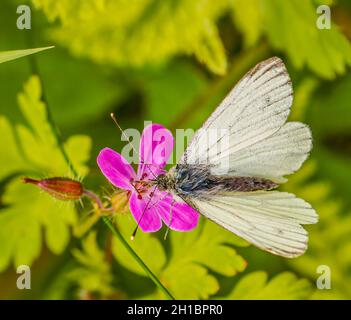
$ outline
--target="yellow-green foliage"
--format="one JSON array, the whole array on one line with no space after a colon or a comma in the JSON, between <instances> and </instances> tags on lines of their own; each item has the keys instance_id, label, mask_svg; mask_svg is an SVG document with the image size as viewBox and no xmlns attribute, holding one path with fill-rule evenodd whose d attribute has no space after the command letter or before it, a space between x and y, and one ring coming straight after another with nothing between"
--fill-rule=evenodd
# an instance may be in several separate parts
<instances>
[{"instance_id":1,"label":"yellow-green foliage","mask_svg":"<svg viewBox=\"0 0 351 320\"><path fill-rule=\"evenodd\" d=\"M139 66L144 64L163 61L177 54L194 54L200 61L205 63L213 72L221 74L226 71L226 61L224 49L217 30L216 21L223 13L227 5L227 0L219 0L214 3L206 0L196 1L183 0L179 1L155 1L151 0L115 1L106 0L70 1L59 2L43 0L34 0L33 2L37 8L42 8L51 21L58 17L63 24L53 32L53 37L61 43L68 46L76 54L90 57L99 62L121 65L134 65Z\"/></svg>"},{"instance_id":2,"label":"yellow-green foliage","mask_svg":"<svg viewBox=\"0 0 351 320\"><path fill-rule=\"evenodd\" d=\"M318 16L313 1L306 1L292 0L288 1L270 0L233 0L233 14L234 20L239 28L244 32L244 38L246 46L250 46L255 45L262 35L266 35L274 48L285 51L297 68L301 68L305 65L320 76L327 78L334 78L336 74L343 74L346 70L346 66L351 64L351 47L348 41L338 30L337 25L332 25L330 30L321 30L316 27L316 21Z\"/></svg>"},{"instance_id":3,"label":"yellow-green foliage","mask_svg":"<svg viewBox=\"0 0 351 320\"><path fill-rule=\"evenodd\" d=\"M37 76L32 76L24 86L24 91L18 95L18 102L22 113L26 121L26 125L19 124L13 127L6 118L0 116L0 144L4 154L0 158L0 178L13 178L6 186L2 199L3 208L0 215L0 239L1 245L0 270L6 269L12 259L15 265L30 264L38 257L41 251L43 234L46 245L51 251L57 254L62 253L67 245L70 238L69 227L76 222L76 213L72 203L59 203L37 189L24 185L18 175L30 175L39 177L50 176L73 176L57 144L57 139L48 121L48 115L45 103L41 99L42 92L40 81ZM91 141L88 136L71 136L63 145L72 162L81 177L87 174L88 170L85 164L89 157ZM44 227L45 233L40 230Z\"/></svg>"},{"instance_id":4,"label":"yellow-green foliage","mask_svg":"<svg viewBox=\"0 0 351 320\"><path fill-rule=\"evenodd\" d=\"M218 0L214 1L202 0L162 0L135 0L131 1L119 0L88 0L84 1L74 0L59 1L53 0L31 0L37 8L42 9L51 21L59 19L61 23L60 27L54 29L51 34L53 39L66 46L77 56L87 56L101 63L110 63L121 66L131 65L135 66L166 61L176 55L193 55L213 72L219 74L226 73L228 60L216 23L222 16L233 15L235 25L243 32L246 47L253 46L265 35L273 47L286 53L297 68L301 68L305 65L322 77L334 78L336 74L345 72L346 66L351 64L351 47L346 38L340 33L334 24L330 30L319 30L316 26L316 6L312 0L301 1L297 0L286 1L274 0Z\"/></svg>"},{"instance_id":5,"label":"yellow-green foliage","mask_svg":"<svg viewBox=\"0 0 351 320\"><path fill-rule=\"evenodd\" d=\"M34 290L12 294L15 299L21 294L27 298L55 299L74 298L97 298L110 299L129 298L148 299L165 297L125 249L99 221L100 217L87 200L81 204L64 203L54 200L34 186L21 183L22 175L37 178L52 176L75 177L72 166L87 187L109 195L111 189L95 164L95 156L105 146L121 151L120 134L108 117L109 112L115 112L123 128L142 128L144 119L160 123L172 129L198 128L245 72L257 62L272 55L279 55L287 65L294 86L294 102L289 120L306 122L312 128L314 149L310 159L299 172L288 177L289 182L281 187L311 203L320 216L319 224L307 227L310 237L308 250L302 257L292 260L283 259L263 252L209 221L202 219L198 228L188 233L169 232L167 239L163 239L165 229L156 234L145 234L139 230L133 242L129 240L135 226L133 217L116 212L110 217L126 239L152 271L175 297L181 299L286 299L351 298L351 199L350 142L351 118L351 79L348 68L351 64L350 23L340 12L351 15L351 8L347 1L295 0L32 0L33 31L15 30L12 18L18 1L2 0L5 13L0 12L0 26L5 29L0 35L1 48L26 48L30 39L39 47L49 40L57 48L30 57L6 63L1 63L36 52L42 49L0 52L0 85L1 89L0 146L0 282L13 271L13 267L24 263L33 266ZM333 25L329 31L316 28L316 7L321 4L331 5ZM331 268L331 290L317 290L315 284L318 277L317 267L325 264ZM32 75L37 64L40 76ZM94 143L90 160L92 138Z\"/></svg>"},{"instance_id":6,"label":"yellow-green foliage","mask_svg":"<svg viewBox=\"0 0 351 320\"><path fill-rule=\"evenodd\" d=\"M247 245L244 241L223 230L219 231L219 227L210 222L206 222L200 227L191 232L183 233L170 232L168 248L167 253L165 250L166 243L157 239L152 235L139 233L131 245L142 258L163 281L175 297L181 297L185 299L196 299L200 298L205 299L214 294L219 290L218 282L214 276L208 273L208 269L212 270L220 274L228 276L232 276L244 270L246 263L236 252L234 248L227 245ZM135 262L128 253L115 239L113 242L113 252L119 263L134 272L140 275L145 275L143 271ZM136 223L129 218L131 217L117 216L116 220L124 236L128 239ZM156 293L154 296L161 298L161 293Z\"/></svg>"},{"instance_id":7,"label":"yellow-green foliage","mask_svg":"<svg viewBox=\"0 0 351 320\"><path fill-rule=\"evenodd\" d=\"M286 187L291 191L302 197L312 204L319 214L320 220L318 224L310 228L309 250L306 254L290 262L291 265L302 274L308 276L315 281L321 274L317 273L318 266L326 266L330 268L331 274L331 286L332 290L316 290L311 298L324 299L349 299L351 291L351 278L348 271L351 266L351 216L349 212L342 213L342 204L339 199L333 200L330 198L331 184L323 181L305 183L316 171L316 162L309 162L304 168L291 179Z\"/></svg>"},{"instance_id":8,"label":"yellow-green foliage","mask_svg":"<svg viewBox=\"0 0 351 320\"><path fill-rule=\"evenodd\" d=\"M260 300L275 300L304 299L309 298L312 291L312 287L309 281L305 279L299 279L293 274L289 272L284 272L276 276L269 281L266 273L262 271L256 271L244 276L225 299L243 300L247 299Z\"/></svg>"},{"instance_id":9,"label":"yellow-green foliage","mask_svg":"<svg viewBox=\"0 0 351 320\"><path fill-rule=\"evenodd\" d=\"M80 264L67 274L67 276L72 282L77 284L80 289L90 293L97 294L105 297L115 292L111 284L113 277L111 269L111 266L108 261L104 251L100 249L96 241L96 232L92 231L82 240L82 250L74 249L72 253L79 263Z\"/></svg>"}]
</instances>

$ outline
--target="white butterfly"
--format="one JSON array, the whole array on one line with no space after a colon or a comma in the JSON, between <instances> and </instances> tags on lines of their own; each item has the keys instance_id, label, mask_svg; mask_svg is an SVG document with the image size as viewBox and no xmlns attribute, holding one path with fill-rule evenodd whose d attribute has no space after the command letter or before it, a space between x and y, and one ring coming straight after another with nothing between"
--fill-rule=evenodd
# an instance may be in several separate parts
<instances>
[{"instance_id":1,"label":"white butterfly","mask_svg":"<svg viewBox=\"0 0 351 320\"><path fill-rule=\"evenodd\" d=\"M290 193L269 191L287 180L283 177L298 170L308 156L312 146L311 133L307 125L297 122L286 122L293 99L291 81L284 64L281 59L274 57L260 63L250 70L232 90L203 125L196 133L177 166L166 175L160 175L157 179L157 184L160 189L169 191L182 199L206 217L262 249L281 256L292 258L302 254L307 250L308 235L301 224L312 224L318 222L318 216L310 204ZM226 141L226 146L222 152L217 151L219 143ZM226 169L224 174L219 173L226 158ZM214 139L208 139L214 131L220 132Z\"/></svg>"}]
</instances>

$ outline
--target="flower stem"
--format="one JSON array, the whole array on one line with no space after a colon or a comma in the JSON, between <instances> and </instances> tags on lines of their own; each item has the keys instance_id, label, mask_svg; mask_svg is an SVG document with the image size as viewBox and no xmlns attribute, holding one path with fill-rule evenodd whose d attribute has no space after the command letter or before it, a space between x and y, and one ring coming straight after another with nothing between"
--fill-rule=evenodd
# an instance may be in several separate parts
<instances>
[{"instance_id":1,"label":"flower stem","mask_svg":"<svg viewBox=\"0 0 351 320\"><path fill-rule=\"evenodd\" d=\"M46 107L46 112L47 120L50 126L56 141L56 144L60 151L63 157L74 177L78 178L78 173L76 169L73 165L65 149L59 130L54 121L53 118L46 94L45 95L45 90L36 57L32 55L33 56L28 56L29 61L30 65L30 69L32 74L37 74L40 79L42 90L42 95L41 100L45 103ZM30 47L34 47L33 32L29 32L27 39ZM32 27L34 29L33 24Z\"/></svg>"},{"instance_id":2,"label":"flower stem","mask_svg":"<svg viewBox=\"0 0 351 320\"><path fill-rule=\"evenodd\" d=\"M105 208L105 207L102 202L100 198L93 192L89 190L85 189L84 190L84 195L88 197L96 203L98 207L101 212L110 211L113 209L111 208Z\"/></svg>"},{"instance_id":3,"label":"flower stem","mask_svg":"<svg viewBox=\"0 0 351 320\"><path fill-rule=\"evenodd\" d=\"M113 235L119 240L138 263L144 270L149 277L155 284L165 295L168 299L172 300L176 300L175 299L167 289L147 266L143 261L132 248L124 238L117 228L114 226L108 217L102 217L102 218L105 223L109 228Z\"/></svg>"}]
</instances>

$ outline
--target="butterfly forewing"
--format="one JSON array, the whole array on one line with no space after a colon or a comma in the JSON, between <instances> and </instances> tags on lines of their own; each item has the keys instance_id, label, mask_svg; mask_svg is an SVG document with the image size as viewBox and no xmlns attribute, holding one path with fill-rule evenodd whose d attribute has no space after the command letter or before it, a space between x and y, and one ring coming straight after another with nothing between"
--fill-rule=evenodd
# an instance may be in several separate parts
<instances>
[{"instance_id":1,"label":"butterfly forewing","mask_svg":"<svg viewBox=\"0 0 351 320\"><path fill-rule=\"evenodd\" d=\"M178 169L189 165L188 172L200 164L211 169L212 179L217 175L223 177L246 177L254 179L263 178L276 183L285 182L284 176L292 173L298 169L308 156L312 146L310 129L305 125L297 122L286 123L292 102L292 88L290 78L281 59L274 57L260 63L247 73L222 102L204 124L201 129L197 131L175 170L175 177ZM286 257L294 257L303 253L307 247L308 234L300 224L317 223L317 215L309 204L291 194L273 191L230 192L218 189L218 194L206 194L206 191L186 194L187 201L195 207L205 216L264 250ZM187 185L188 190L193 190L191 181ZM200 184L209 189L205 180Z\"/></svg>"},{"instance_id":2,"label":"butterfly forewing","mask_svg":"<svg viewBox=\"0 0 351 320\"><path fill-rule=\"evenodd\" d=\"M222 102L205 123L201 129L196 133L180 161L191 164L206 163L215 169L223 164L226 159L229 163L227 174L251 176L250 172L242 173L235 168L235 158L244 150L260 142L273 134L281 128L286 121L292 101L292 88L290 78L281 59L274 57L259 64L247 73ZM225 139L226 143L221 145L221 152L212 152L213 148L217 151L219 145ZM217 132L217 141L210 138ZM259 158L253 158L260 162Z\"/></svg>"}]
</instances>

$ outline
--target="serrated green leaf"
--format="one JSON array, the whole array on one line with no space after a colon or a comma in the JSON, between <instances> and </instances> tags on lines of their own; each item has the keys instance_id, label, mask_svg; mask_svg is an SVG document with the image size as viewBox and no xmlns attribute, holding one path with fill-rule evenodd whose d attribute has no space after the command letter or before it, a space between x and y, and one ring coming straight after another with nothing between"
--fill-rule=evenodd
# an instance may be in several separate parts
<instances>
[{"instance_id":1,"label":"serrated green leaf","mask_svg":"<svg viewBox=\"0 0 351 320\"><path fill-rule=\"evenodd\" d=\"M224 0L212 2L203 0L195 1L155 1L149 0L128 2L118 1L113 2L95 1L80 3L63 2L59 7L54 0L33 0L36 7L42 9L50 20L61 19L62 25L53 32L53 38L71 49L74 54L91 57L95 61L114 64L138 66L163 62L176 55L183 54L194 55L212 71L218 74L224 74L227 67L227 61L223 44L216 25L218 18L229 12L234 16L234 22L243 33L245 46L252 46L257 43L261 35L266 34L273 47L288 54L296 68L301 69L305 64L318 75L330 79L345 72L346 66L351 64L351 44L333 23L330 30L321 30L316 27L317 14L315 1L311 0L302 1L254 0L245 1L239 0L232 1ZM81 14L83 9L86 13L83 18ZM73 34L75 41L71 41Z\"/></svg>"},{"instance_id":2,"label":"serrated green leaf","mask_svg":"<svg viewBox=\"0 0 351 320\"><path fill-rule=\"evenodd\" d=\"M121 232L125 239L128 239L129 244L154 273L158 274L166 262L166 255L160 241L156 238L154 234L144 233L140 230L133 241L130 239L135 227L135 222L130 215L117 215L116 221ZM139 275L145 276L145 272L133 258L125 248L114 238L112 241L112 252L120 264L124 267Z\"/></svg>"},{"instance_id":3,"label":"serrated green leaf","mask_svg":"<svg viewBox=\"0 0 351 320\"><path fill-rule=\"evenodd\" d=\"M331 271L331 281L332 285L331 290L316 290L312 297L314 299L322 298L325 299L346 299L351 291L349 274L345 271L350 268L351 263L350 259L351 241L351 217L349 213L345 214L341 209L342 205L338 200L330 199L330 193L332 189L330 183L321 180L311 183L306 183L320 168L307 162L306 170L301 170L295 174L293 179L284 186L284 190L292 192L308 201L315 208L319 215L319 224L309 228L309 247L306 253L299 258L289 261L290 265L301 273L309 277L315 281L320 275L316 269L321 265L325 265L329 267Z\"/></svg>"},{"instance_id":4,"label":"serrated green leaf","mask_svg":"<svg viewBox=\"0 0 351 320\"><path fill-rule=\"evenodd\" d=\"M66 161L61 151L58 147L56 136L49 122L46 104L40 100L42 95L40 81L38 77L34 76L24 85L24 92L20 93L18 97L20 108L30 127L18 125L17 129L21 144L22 149L27 159L36 167L40 168L42 174L58 175L58 174L66 176L72 175L68 169ZM84 164L88 157L91 145L90 137L84 136L75 136L66 141L64 147L70 158L80 177L86 176L88 169Z\"/></svg>"},{"instance_id":5,"label":"serrated green leaf","mask_svg":"<svg viewBox=\"0 0 351 320\"><path fill-rule=\"evenodd\" d=\"M40 52L46 50L53 48L53 46L51 46L49 47L38 48L30 49L19 50L5 51L1 51L0 54L0 63L2 63L13 60L23 57Z\"/></svg>"},{"instance_id":6,"label":"serrated green leaf","mask_svg":"<svg viewBox=\"0 0 351 320\"><path fill-rule=\"evenodd\" d=\"M70 239L70 227L76 223L76 213L73 204L57 202L48 195L42 192L36 187L23 184L17 176L6 187L3 196L3 203L5 207L1 210L0 219L0 237L3 250L0 259L0 270L4 270L13 259L15 266L22 264L30 265L39 255L42 247L42 229L45 230L44 239L47 246L53 253L58 254L63 252ZM38 77L32 76L24 87L24 91L18 95L19 102L22 113L29 126L19 125L13 128L5 118L0 117L1 148L11 151L1 158L0 178L15 176L20 173L41 176L45 174L52 176L73 176L58 146L58 142L54 132L48 121L47 106L41 100L41 85ZM69 138L63 146L81 178L87 173L88 169L84 163L88 160L91 144L90 139L85 136L74 136ZM20 139L14 138L16 133Z\"/></svg>"},{"instance_id":7,"label":"serrated green leaf","mask_svg":"<svg viewBox=\"0 0 351 320\"><path fill-rule=\"evenodd\" d=\"M195 263L190 263L183 265L179 265L180 268L174 268L166 270L161 278L167 286L176 297L181 297L181 299L208 299L212 295L216 293L219 289L219 284L215 277L208 273L207 269ZM153 297L161 298L160 291ZM171 275L170 272L175 272Z\"/></svg>"},{"instance_id":8,"label":"serrated green leaf","mask_svg":"<svg viewBox=\"0 0 351 320\"><path fill-rule=\"evenodd\" d=\"M224 75L227 70L227 60L224 47L218 33L217 27L213 24L208 23L204 31L203 38L194 45L194 53L198 60L206 65L213 72L219 75Z\"/></svg>"},{"instance_id":9,"label":"serrated green leaf","mask_svg":"<svg viewBox=\"0 0 351 320\"><path fill-rule=\"evenodd\" d=\"M351 45L345 36L340 32L336 26L332 24L331 29L317 29L316 24L317 16L315 7L311 1L300 1L296 0L288 1L266 0L262 2L264 23L268 37L271 43L275 48L286 51L296 68L301 68L306 65L317 74L322 77L329 79L333 79L337 74L341 74L345 72L347 66L351 64Z\"/></svg>"},{"instance_id":10,"label":"serrated green leaf","mask_svg":"<svg viewBox=\"0 0 351 320\"><path fill-rule=\"evenodd\" d=\"M114 292L112 285L113 276L112 275L111 266L107 260L104 251L99 248L96 237L97 237L96 232L92 231L82 240L82 250L74 249L72 253L79 263L79 266L68 272L67 276L70 280L78 285L80 289L85 290L91 293L99 294L103 297L109 295Z\"/></svg>"},{"instance_id":11,"label":"serrated green leaf","mask_svg":"<svg viewBox=\"0 0 351 320\"><path fill-rule=\"evenodd\" d=\"M226 298L236 300L246 299L265 300L281 300L304 299L308 298L312 292L312 287L308 280L304 279L299 279L293 274L287 271L276 276L269 281L267 281L267 274L261 270L257 272L253 272L243 277L237 284L232 291Z\"/></svg>"},{"instance_id":12,"label":"serrated green leaf","mask_svg":"<svg viewBox=\"0 0 351 320\"><path fill-rule=\"evenodd\" d=\"M75 54L81 56L87 56L98 62L125 65L140 66L146 64L158 64L168 60L175 55L194 55L212 71L222 75L226 69L226 58L224 49L217 30L216 20L223 15L228 5L228 0L219 0L215 2L203 0L194 2L185 0L177 1L155 1L151 0L123 1L103 1L75 2L65 1L59 5L53 0L32 0L35 6L43 10L50 20L60 19L62 25L53 31L53 38L66 46ZM71 41L73 34L75 40Z\"/></svg>"},{"instance_id":13,"label":"serrated green leaf","mask_svg":"<svg viewBox=\"0 0 351 320\"><path fill-rule=\"evenodd\" d=\"M6 142L7 145L12 147L11 148L7 148L6 152L3 152L0 158L0 180L13 173L24 171L31 168L30 167L21 154L17 147L17 143L12 126L6 118L0 115L0 130L1 142Z\"/></svg>"},{"instance_id":14,"label":"serrated green leaf","mask_svg":"<svg viewBox=\"0 0 351 320\"><path fill-rule=\"evenodd\" d=\"M216 277L210 274L208 270L212 270L220 274L228 276L234 276L235 274L244 270L246 266L245 260L229 245L246 246L246 242L240 239L231 233L219 227L211 222L207 222L193 231L184 233L171 231L169 236L170 240L170 254L166 261L165 248L154 235L147 234L140 232L130 244L137 253L175 297L180 297L183 299L206 299L218 291L219 285ZM144 272L123 247L115 239L113 242L113 253L119 263L131 271L141 275L146 276ZM117 219L119 227L125 238L129 238L135 227L135 223L130 216L118 216ZM163 298L162 292L155 292L155 295L149 295L143 298Z\"/></svg>"},{"instance_id":15,"label":"serrated green leaf","mask_svg":"<svg viewBox=\"0 0 351 320\"><path fill-rule=\"evenodd\" d=\"M23 184L18 178L9 184L3 197L3 202L7 207L1 211L0 218L0 235L2 251L0 257L0 271L4 270L9 264L12 258L15 266L24 264L29 265L39 256L42 248L42 227L46 230L44 237L47 246L52 252L57 254L62 253L68 243L70 238L69 229L76 221L76 215L74 207L72 203L59 203L48 195L40 192L36 189Z\"/></svg>"},{"instance_id":16,"label":"serrated green leaf","mask_svg":"<svg viewBox=\"0 0 351 320\"><path fill-rule=\"evenodd\" d=\"M196 262L201 265L203 265L216 272L228 276L232 276L244 270L246 266L245 260L237 254L234 248L228 246L228 244L238 246L247 246L248 244L243 240L212 222L206 221L193 232L183 233L174 232L171 234L172 254L173 263L167 267L172 269L168 273L172 273L173 268L177 268L187 264ZM175 261L179 265L175 266Z\"/></svg>"},{"instance_id":17,"label":"serrated green leaf","mask_svg":"<svg viewBox=\"0 0 351 320\"><path fill-rule=\"evenodd\" d=\"M184 299L207 299L219 290L219 285L217 279L212 275L208 273L208 270L212 270L220 274L228 276L234 276L235 274L244 270L246 266L246 261L240 256L236 252L234 248L228 246L228 244L237 245L246 245L248 244L231 233L221 228L210 221L205 221L203 227L200 226L193 231L185 233L178 233L174 232L170 235L171 243L171 256L165 269L161 273L160 277L176 297L181 297ZM196 283L193 279L197 279Z\"/></svg>"},{"instance_id":18,"label":"serrated green leaf","mask_svg":"<svg viewBox=\"0 0 351 320\"><path fill-rule=\"evenodd\" d=\"M231 0L232 6L232 15L234 23L244 34L244 43L246 47L249 47L255 45L264 31L264 22L260 6L261 6L261 0ZM243 14L243 10L245 10L245 14Z\"/></svg>"}]
</instances>

